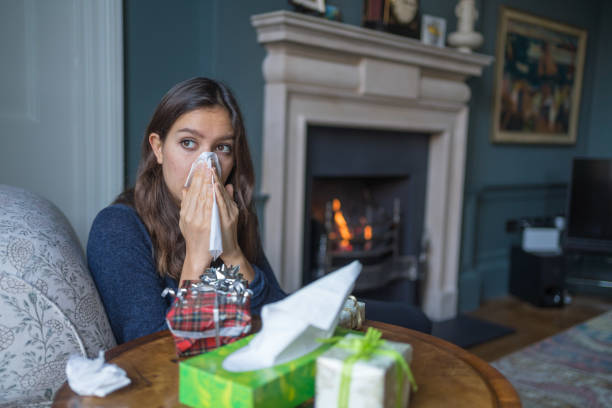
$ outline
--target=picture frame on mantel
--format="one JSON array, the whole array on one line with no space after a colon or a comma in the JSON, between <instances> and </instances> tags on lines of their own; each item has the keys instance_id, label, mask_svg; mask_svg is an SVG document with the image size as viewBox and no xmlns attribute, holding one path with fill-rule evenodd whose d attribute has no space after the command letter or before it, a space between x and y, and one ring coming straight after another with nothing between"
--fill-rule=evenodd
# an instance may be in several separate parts
<instances>
[{"instance_id":1,"label":"picture frame on mantel","mask_svg":"<svg viewBox=\"0 0 612 408\"><path fill-rule=\"evenodd\" d=\"M492 130L492 142L497 143L545 144L575 144L579 111L587 35L586 30L502 6L500 9L497 41Z\"/></svg>"},{"instance_id":2,"label":"picture frame on mantel","mask_svg":"<svg viewBox=\"0 0 612 408\"><path fill-rule=\"evenodd\" d=\"M443 18L424 14L422 18L421 31L421 41L426 44L432 45L443 48L445 46L446 30L446 20Z\"/></svg>"}]
</instances>

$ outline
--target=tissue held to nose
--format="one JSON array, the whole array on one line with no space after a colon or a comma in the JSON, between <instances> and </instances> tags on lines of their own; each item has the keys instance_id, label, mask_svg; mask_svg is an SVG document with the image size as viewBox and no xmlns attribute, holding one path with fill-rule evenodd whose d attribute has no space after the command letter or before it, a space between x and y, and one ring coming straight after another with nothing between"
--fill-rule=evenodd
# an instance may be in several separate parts
<instances>
[{"instance_id":1,"label":"tissue held to nose","mask_svg":"<svg viewBox=\"0 0 612 408\"><path fill-rule=\"evenodd\" d=\"M219 210L216 197L213 192L213 204L211 218L211 224L209 242L209 252L215 261L223 252L222 237L220 222ZM205 165L210 168L214 165L220 179L222 175L221 166L217 155L213 152L202 152L192 165L184 186L188 188L191 182L192 176L198 165Z\"/></svg>"},{"instance_id":2,"label":"tissue held to nose","mask_svg":"<svg viewBox=\"0 0 612 408\"><path fill-rule=\"evenodd\" d=\"M193 173L198 166L199 165L205 165L211 169L213 162L217 172L218 176L221 180L222 174L221 166L217 155L213 152L202 152L198 157L193 163L190 170L185 183L185 187L188 188L191 182L192 177Z\"/></svg>"}]
</instances>

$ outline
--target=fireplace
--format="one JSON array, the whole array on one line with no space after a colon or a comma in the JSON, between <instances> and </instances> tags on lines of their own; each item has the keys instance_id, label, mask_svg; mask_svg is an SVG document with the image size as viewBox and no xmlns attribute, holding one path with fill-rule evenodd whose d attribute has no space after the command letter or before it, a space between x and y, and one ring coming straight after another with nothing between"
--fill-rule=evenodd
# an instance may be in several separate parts
<instances>
[{"instance_id":1,"label":"fireplace","mask_svg":"<svg viewBox=\"0 0 612 408\"><path fill-rule=\"evenodd\" d=\"M258 41L266 47L267 55L263 63L265 86L263 143L262 192L269 197L264 209L263 237L266 254L283 288L291 293L311 279L313 245L308 237L312 214L310 193L314 186L323 190L326 181L347 186L360 183L380 186L384 190L368 193L381 199L378 204L394 219L394 198L400 198L399 220L409 220L398 231L398 257L417 257L419 271L424 274L422 308L431 319L438 320L455 316L457 308L459 255L468 114L469 88L464 82L468 77L481 75L483 68L491 62L491 57L428 46L415 40L285 11L252 16L252 22L257 31ZM420 183L413 169L377 174L377 165L376 141L384 137L395 137L415 143L420 140L427 146L421 157L426 158ZM326 146L337 142L347 147L370 146L339 163L358 163L355 171L329 169L328 173L317 174L317 159L311 163L308 152L321 131L328 134L321 138ZM385 194L392 189L411 188L419 183L425 184L419 192ZM422 213L413 219L411 212L421 205ZM340 208L350 209L349 203L340 199ZM400 159L397 163L412 163L412 159ZM338 212L331 208L331 216Z\"/></svg>"},{"instance_id":2,"label":"fireplace","mask_svg":"<svg viewBox=\"0 0 612 408\"><path fill-rule=\"evenodd\" d=\"M422 239L429 135L411 132L308 125L306 162L304 236L302 283L307 283L354 260L359 260L364 267L355 287L356 294L368 298L384 298L419 305L419 267L418 260L422 245ZM393 288L403 284L404 292Z\"/></svg>"}]
</instances>

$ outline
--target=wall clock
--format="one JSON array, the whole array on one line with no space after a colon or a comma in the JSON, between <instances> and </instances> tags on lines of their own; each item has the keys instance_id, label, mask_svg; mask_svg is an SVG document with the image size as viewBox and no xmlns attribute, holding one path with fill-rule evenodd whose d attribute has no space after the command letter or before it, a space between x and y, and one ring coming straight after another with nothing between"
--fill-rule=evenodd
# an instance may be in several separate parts
<instances>
[{"instance_id":1,"label":"wall clock","mask_svg":"<svg viewBox=\"0 0 612 408\"><path fill-rule=\"evenodd\" d=\"M385 31L414 38L419 38L420 32L420 15L419 0L365 0L363 22L364 27Z\"/></svg>"}]
</instances>

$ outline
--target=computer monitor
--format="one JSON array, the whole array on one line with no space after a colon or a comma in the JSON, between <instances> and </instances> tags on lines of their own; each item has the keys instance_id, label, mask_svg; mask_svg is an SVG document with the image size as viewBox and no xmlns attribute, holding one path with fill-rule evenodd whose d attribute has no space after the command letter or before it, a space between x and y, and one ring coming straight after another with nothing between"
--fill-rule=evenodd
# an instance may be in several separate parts
<instances>
[{"instance_id":1,"label":"computer monitor","mask_svg":"<svg viewBox=\"0 0 612 408\"><path fill-rule=\"evenodd\" d=\"M570 185L567 216L567 230L565 244L565 249L572 250L602 252L612 252L612 159L575 158L573 162Z\"/></svg>"}]
</instances>

